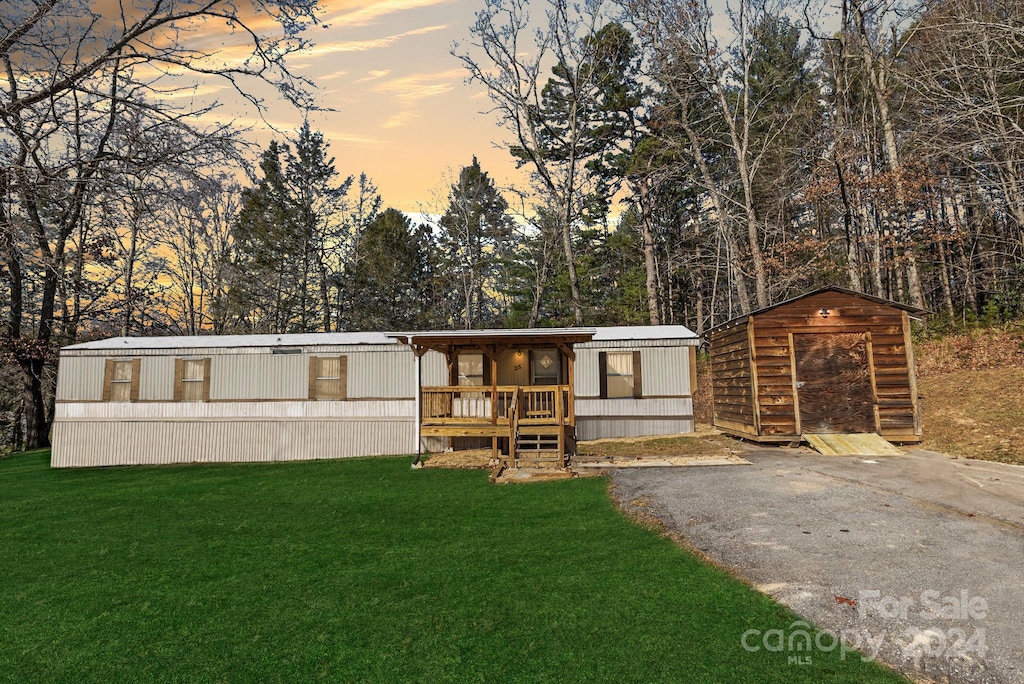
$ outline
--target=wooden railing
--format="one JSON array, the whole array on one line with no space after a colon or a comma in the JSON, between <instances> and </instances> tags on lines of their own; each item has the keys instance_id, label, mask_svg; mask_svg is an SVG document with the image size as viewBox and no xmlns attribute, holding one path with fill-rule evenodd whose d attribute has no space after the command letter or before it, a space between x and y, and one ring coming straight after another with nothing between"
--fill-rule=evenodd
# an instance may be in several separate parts
<instances>
[{"instance_id":1,"label":"wooden railing","mask_svg":"<svg viewBox=\"0 0 1024 684\"><path fill-rule=\"evenodd\" d=\"M523 386L520 403L521 412L520 423L525 424L564 424L568 415L568 403L569 387L561 385L555 386Z\"/></svg>"},{"instance_id":2,"label":"wooden railing","mask_svg":"<svg viewBox=\"0 0 1024 684\"><path fill-rule=\"evenodd\" d=\"M500 386L496 388L489 386L466 386L452 387L425 387L421 389L422 397L422 424L509 424L509 412L516 386Z\"/></svg>"},{"instance_id":3,"label":"wooden railing","mask_svg":"<svg viewBox=\"0 0 1024 684\"><path fill-rule=\"evenodd\" d=\"M520 424L572 424L574 420L570 386L564 385L545 386L462 386L422 387L422 423L438 425L449 424L477 424L510 425L510 417L515 414Z\"/></svg>"}]
</instances>

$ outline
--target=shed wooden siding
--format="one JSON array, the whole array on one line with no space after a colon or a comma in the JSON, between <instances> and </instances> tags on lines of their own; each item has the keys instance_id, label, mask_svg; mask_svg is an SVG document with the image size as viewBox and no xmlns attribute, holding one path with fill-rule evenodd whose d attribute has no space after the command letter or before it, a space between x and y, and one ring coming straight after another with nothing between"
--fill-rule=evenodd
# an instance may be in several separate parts
<instances>
[{"instance_id":1,"label":"shed wooden siding","mask_svg":"<svg viewBox=\"0 0 1024 684\"><path fill-rule=\"evenodd\" d=\"M895 441L915 441L921 434L909 334L909 321L906 311L841 292L828 291L819 293L737 320L735 324L718 329L711 335L715 424L728 430L754 436L782 438L799 436L797 394L793 371L795 358L791 347L793 336L807 334L853 333L864 336L875 396L876 423L879 434ZM820 315L821 309L829 309L827 318Z\"/></svg>"},{"instance_id":2,"label":"shed wooden siding","mask_svg":"<svg viewBox=\"0 0 1024 684\"><path fill-rule=\"evenodd\" d=\"M715 425L754 435L757 430L755 419L754 402L750 358L748 319L740 319L736 323L713 331L710 337L710 361L713 390L713 412Z\"/></svg>"}]
</instances>

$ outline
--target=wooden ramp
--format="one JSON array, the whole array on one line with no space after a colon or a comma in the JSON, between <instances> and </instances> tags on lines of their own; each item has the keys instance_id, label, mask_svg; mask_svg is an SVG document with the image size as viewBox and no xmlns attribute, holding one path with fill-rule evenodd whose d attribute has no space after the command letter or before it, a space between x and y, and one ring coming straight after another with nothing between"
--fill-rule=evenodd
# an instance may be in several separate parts
<instances>
[{"instance_id":1,"label":"wooden ramp","mask_svg":"<svg viewBox=\"0 0 1024 684\"><path fill-rule=\"evenodd\" d=\"M904 454L899 449L875 433L862 433L860 434L806 434L801 437L810 444L810 446L823 455L854 455L877 456L899 456Z\"/></svg>"}]
</instances>

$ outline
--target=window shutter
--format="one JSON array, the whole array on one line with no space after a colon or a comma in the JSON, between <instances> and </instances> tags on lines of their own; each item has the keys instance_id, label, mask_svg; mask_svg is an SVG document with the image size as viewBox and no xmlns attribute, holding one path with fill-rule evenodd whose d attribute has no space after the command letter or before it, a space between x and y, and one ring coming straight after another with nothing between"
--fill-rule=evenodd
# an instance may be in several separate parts
<instances>
[{"instance_id":1,"label":"window shutter","mask_svg":"<svg viewBox=\"0 0 1024 684\"><path fill-rule=\"evenodd\" d=\"M318 374L319 364L319 360L317 356L311 356L309 359L308 395L309 400L316 400L316 379Z\"/></svg>"},{"instance_id":2,"label":"window shutter","mask_svg":"<svg viewBox=\"0 0 1024 684\"><path fill-rule=\"evenodd\" d=\"M113 365L114 363L112 359L107 359L105 362L103 383L102 390L102 401L110 401L111 395L111 385L113 377Z\"/></svg>"},{"instance_id":3,"label":"window shutter","mask_svg":"<svg viewBox=\"0 0 1024 684\"><path fill-rule=\"evenodd\" d=\"M635 350L633 353L633 398L642 398L643 394L642 385L642 377L641 354L640 350Z\"/></svg>"},{"instance_id":4,"label":"window shutter","mask_svg":"<svg viewBox=\"0 0 1024 684\"><path fill-rule=\"evenodd\" d=\"M132 360L132 373L130 393L130 400L134 402L139 400L140 390L140 381L141 361L140 357Z\"/></svg>"},{"instance_id":5,"label":"window shutter","mask_svg":"<svg viewBox=\"0 0 1024 684\"><path fill-rule=\"evenodd\" d=\"M173 400L177 402L182 401L182 389L184 360L179 358L175 360L173 387Z\"/></svg>"},{"instance_id":6,"label":"window shutter","mask_svg":"<svg viewBox=\"0 0 1024 684\"><path fill-rule=\"evenodd\" d=\"M204 364L203 395L203 401L210 401L211 369L211 358L208 357L203 360Z\"/></svg>"},{"instance_id":7,"label":"window shutter","mask_svg":"<svg viewBox=\"0 0 1024 684\"><path fill-rule=\"evenodd\" d=\"M347 356L343 355L340 358L340 368L339 372L340 380L340 394L338 399L343 400L347 399Z\"/></svg>"},{"instance_id":8,"label":"window shutter","mask_svg":"<svg viewBox=\"0 0 1024 684\"><path fill-rule=\"evenodd\" d=\"M608 396L607 358L607 352L599 352L598 358L599 374L599 394L601 398L607 398Z\"/></svg>"}]
</instances>

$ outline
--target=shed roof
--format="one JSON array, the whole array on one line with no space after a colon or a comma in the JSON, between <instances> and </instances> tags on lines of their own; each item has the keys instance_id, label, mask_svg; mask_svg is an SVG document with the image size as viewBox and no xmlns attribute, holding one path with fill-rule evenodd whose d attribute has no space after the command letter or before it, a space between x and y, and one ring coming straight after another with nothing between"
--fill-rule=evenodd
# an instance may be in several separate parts
<instances>
[{"instance_id":1,"label":"shed roof","mask_svg":"<svg viewBox=\"0 0 1024 684\"><path fill-rule=\"evenodd\" d=\"M751 316L755 316L780 307L785 306L806 298L828 292L835 292L852 296L867 300L877 304L888 306L906 311L912 314L926 314L931 312L925 309L845 288L834 286L827 286L800 295L741 315L719 324L710 330L710 332L745 319Z\"/></svg>"}]
</instances>

